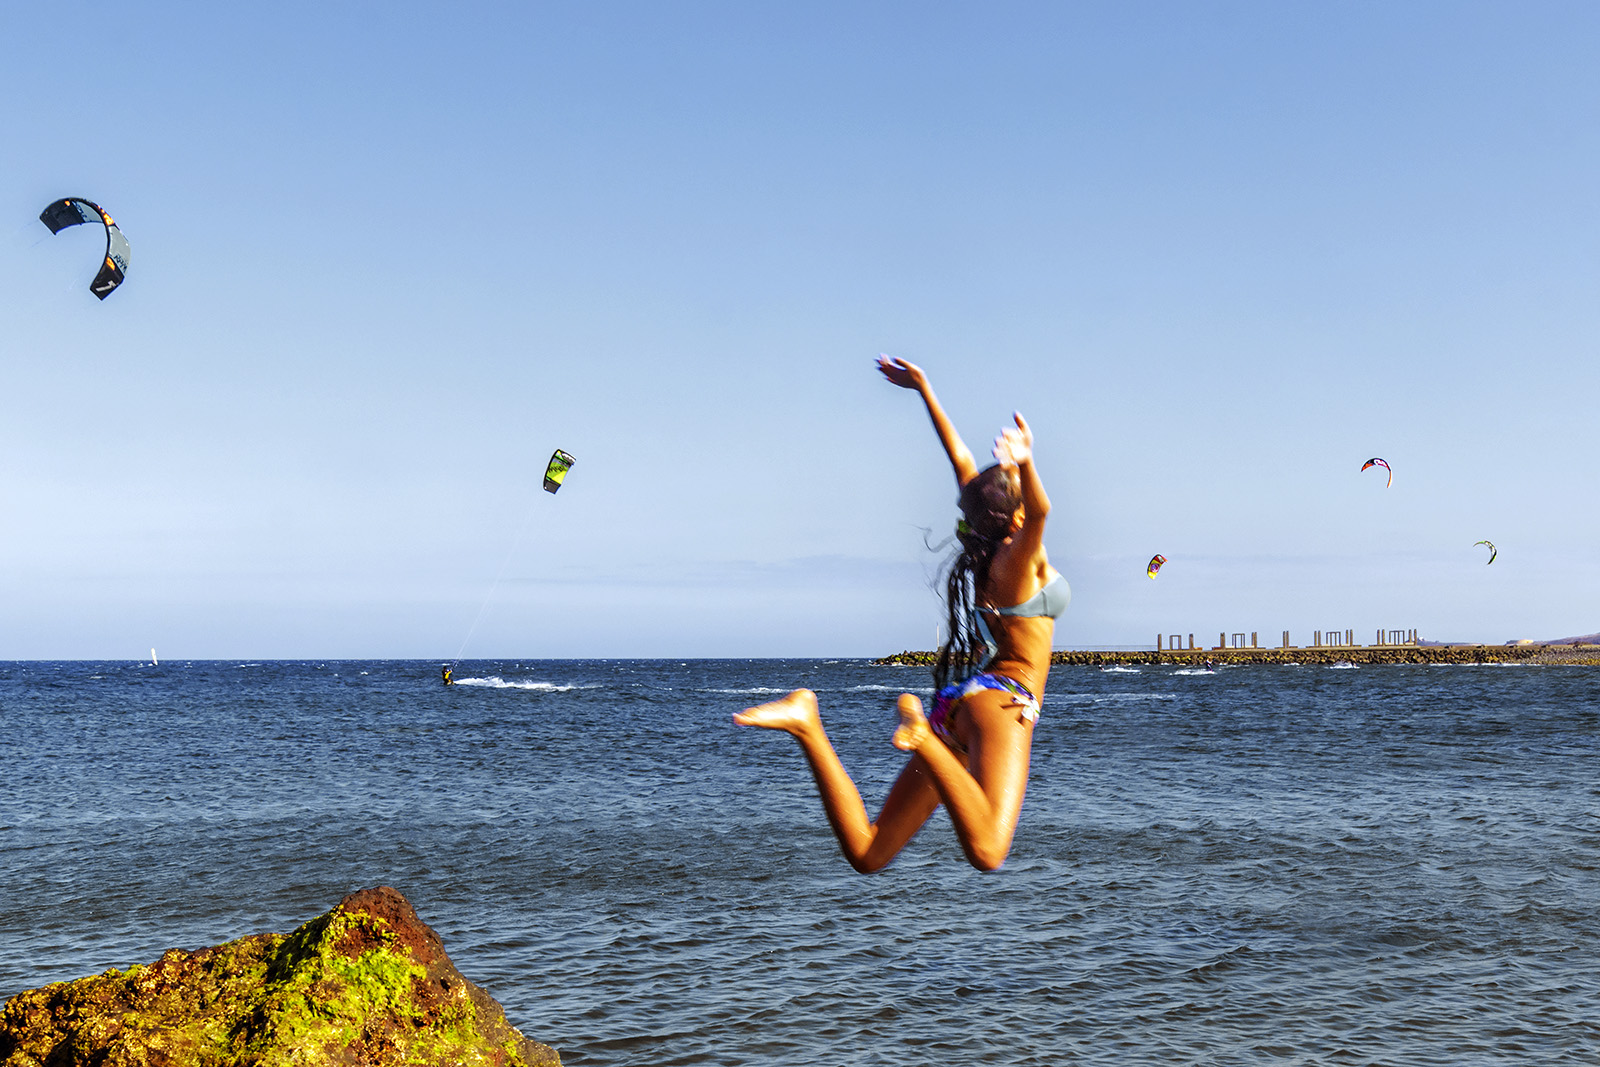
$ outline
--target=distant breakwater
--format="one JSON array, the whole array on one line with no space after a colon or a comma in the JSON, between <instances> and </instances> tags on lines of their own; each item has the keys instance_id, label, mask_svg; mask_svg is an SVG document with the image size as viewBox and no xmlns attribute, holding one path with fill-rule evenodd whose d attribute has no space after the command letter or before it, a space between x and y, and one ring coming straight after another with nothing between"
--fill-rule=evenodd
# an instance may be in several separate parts
<instances>
[{"instance_id":1,"label":"distant breakwater","mask_svg":"<svg viewBox=\"0 0 1600 1067\"><path fill-rule=\"evenodd\" d=\"M1052 652L1051 665L1099 666L1214 663L1228 665L1261 664L1459 664L1515 663L1546 664L1600 665L1600 646L1592 645L1412 645L1396 647L1229 648L1164 650L1060 650ZM904 651L872 661L878 665L933 666L937 653L929 651Z\"/></svg>"}]
</instances>

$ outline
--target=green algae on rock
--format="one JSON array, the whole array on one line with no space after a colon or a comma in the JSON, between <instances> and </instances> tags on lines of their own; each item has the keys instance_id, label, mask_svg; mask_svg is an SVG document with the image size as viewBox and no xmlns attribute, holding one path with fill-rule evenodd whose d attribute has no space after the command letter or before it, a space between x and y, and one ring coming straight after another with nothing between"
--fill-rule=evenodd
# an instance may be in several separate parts
<instances>
[{"instance_id":1,"label":"green algae on rock","mask_svg":"<svg viewBox=\"0 0 1600 1067\"><path fill-rule=\"evenodd\" d=\"M439 940L398 891L382 886L349 895L334 909L287 935L258 934L192 953L173 949L152 964L51 985L13 996L0 1012L0 1067L390 1067L559 1067L559 1055L549 1047L523 1038L489 995L459 974Z\"/></svg>"}]
</instances>

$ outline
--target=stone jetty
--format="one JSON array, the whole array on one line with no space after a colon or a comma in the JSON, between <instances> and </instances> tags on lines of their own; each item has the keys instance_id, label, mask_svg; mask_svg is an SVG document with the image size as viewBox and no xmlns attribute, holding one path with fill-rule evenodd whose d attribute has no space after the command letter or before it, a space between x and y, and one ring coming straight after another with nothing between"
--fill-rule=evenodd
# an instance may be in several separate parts
<instances>
[{"instance_id":1,"label":"stone jetty","mask_svg":"<svg viewBox=\"0 0 1600 1067\"><path fill-rule=\"evenodd\" d=\"M435 932L419 920L410 903L394 888L378 887L348 895L332 910L286 935L258 934L197 951L170 950L152 964L51 985L12 996L0 1012L0 1067L422 1067L560 1067L556 1050L528 1039L508 1023L499 1004L455 969Z\"/></svg>"},{"instance_id":2,"label":"stone jetty","mask_svg":"<svg viewBox=\"0 0 1600 1067\"><path fill-rule=\"evenodd\" d=\"M1491 645L1415 645L1260 648L1244 647L1153 650L1057 650L1052 653L1052 664L1095 666L1214 663L1221 664L1331 664L1345 662L1359 665L1378 664L1471 664L1504 663L1600 665L1600 645L1537 644ZM904 651L872 661L879 665L933 666L937 654L929 651Z\"/></svg>"}]
</instances>

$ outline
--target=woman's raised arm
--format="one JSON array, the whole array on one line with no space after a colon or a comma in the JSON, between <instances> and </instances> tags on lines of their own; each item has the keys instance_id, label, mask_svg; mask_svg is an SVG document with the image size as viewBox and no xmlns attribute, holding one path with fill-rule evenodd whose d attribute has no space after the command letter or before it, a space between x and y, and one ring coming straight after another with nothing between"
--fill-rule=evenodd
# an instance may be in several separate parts
<instances>
[{"instance_id":1,"label":"woman's raised arm","mask_svg":"<svg viewBox=\"0 0 1600 1067\"><path fill-rule=\"evenodd\" d=\"M1033 437L1031 429L1019 411L1014 413L1015 428L1006 428L996 439L993 454L1002 467L1015 468L1019 481L1024 515L1023 524L1016 537L1027 556L1032 558L1042 551L1044 527L1050 508L1050 502L1033 461Z\"/></svg>"},{"instance_id":2,"label":"woman's raised arm","mask_svg":"<svg viewBox=\"0 0 1600 1067\"><path fill-rule=\"evenodd\" d=\"M974 457L957 432L939 403L921 368L907 361L880 354L877 366L886 379L899 387L916 390L923 399L930 418L951 463L959 486L964 486L979 472Z\"/></svg>"}]
</instances>

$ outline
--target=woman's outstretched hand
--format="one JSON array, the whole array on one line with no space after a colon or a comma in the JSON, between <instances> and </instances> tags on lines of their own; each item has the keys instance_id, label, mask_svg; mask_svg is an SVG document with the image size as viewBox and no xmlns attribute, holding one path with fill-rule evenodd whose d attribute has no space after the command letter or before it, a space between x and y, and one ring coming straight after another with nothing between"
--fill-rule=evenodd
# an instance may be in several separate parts
<instances>
[{"instance_id":1,"label":"woman's outstretched hand","mask_svg":"<svg viewBox=\"0 0 1600 1067\"><path fill-rule=\"evenodd\" d=\"M1002 467L1018 467L1022 464L1031 460L1033 437L1031 430L1020 412L1014 412L1015 427L1006 429L996 438L993 449L993 455Z\"/></svg>"},{"instance_id":2,"label":"woman's outstretched hand","mask_svg":"<svg viewBox=\"0 0 1600 1067\"><path fill-rule=\"evenodd\" d=\"M890 383L903 388L920 390L926 383L926 376L920 367L907 361L890 357L886 354L880 354L877 361L877 368Z\"/></svg>"}]
</instances>

